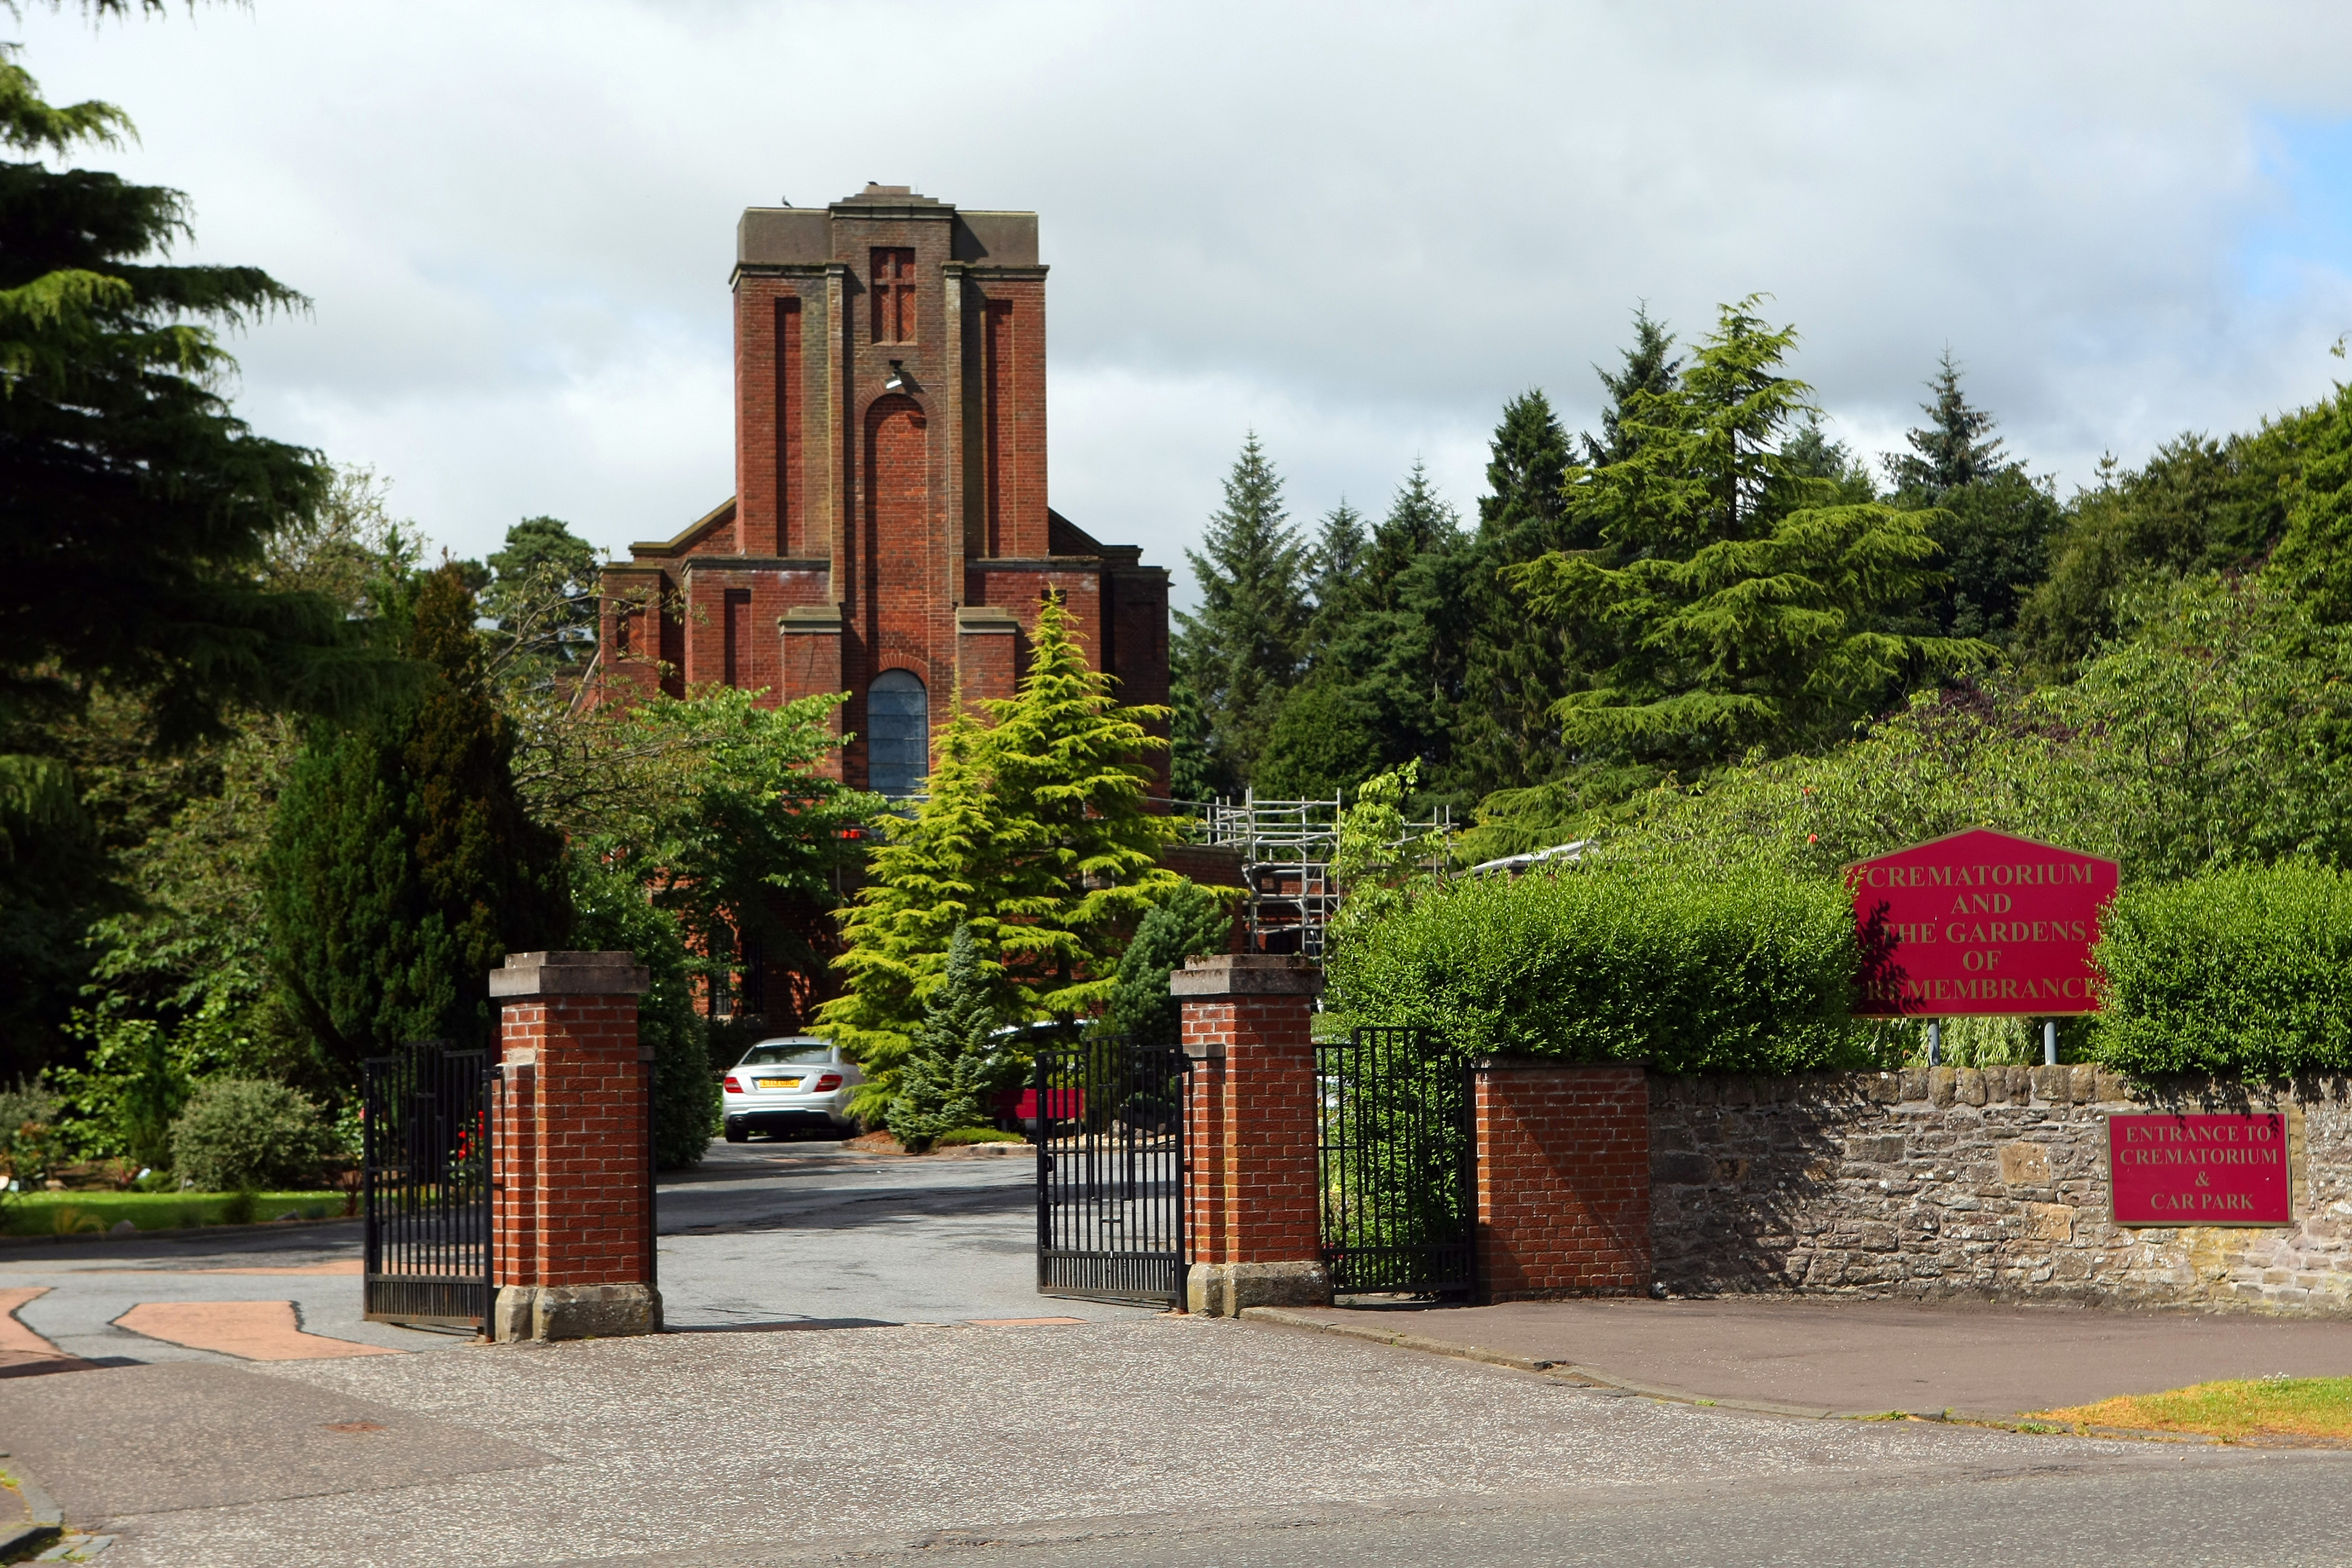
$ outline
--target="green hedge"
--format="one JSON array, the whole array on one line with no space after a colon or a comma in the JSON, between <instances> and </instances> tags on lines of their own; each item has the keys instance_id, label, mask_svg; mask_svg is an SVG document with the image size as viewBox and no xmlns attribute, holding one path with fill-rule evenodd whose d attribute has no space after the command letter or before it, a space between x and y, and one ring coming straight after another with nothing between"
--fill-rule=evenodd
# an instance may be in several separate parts
<instances>
[{"instance_id":1,"label":"green hedge","mask_svg":"<svg viewBox=\"0 0 2352 1568\"><path fill-rule=\"evenodd\" d=\"M2352 881L2340 872L2306 865L2215 872L2184 881L2126 887L2103 920L2098 958L2105 983L2092 1046L2100 1060L2134 1074L2192 1073L2272 1080L2305 1071L2352 1067Z\"/></svg>"},{"instance_id":2,"label":"green hedge","mask_svg":"<svg viewBox=\"0 0 2352 1568\"><path fill-rule=\"evenodd\" d=\"M1460 881L1418 894L1402 912L1341 945L1328 960L1329 1001L1350 1024L1407 1024L1433 1027L1471 1052L1535 1056L1580 1063L1645 1063L1669 1072L1790 1072L1827 1066L1865 1065L1870 1027L1849 1017L1857 969L1851 902L1835 882L1765 868L1598 864L1546 874Z\"/></svg>"}]
</instances>

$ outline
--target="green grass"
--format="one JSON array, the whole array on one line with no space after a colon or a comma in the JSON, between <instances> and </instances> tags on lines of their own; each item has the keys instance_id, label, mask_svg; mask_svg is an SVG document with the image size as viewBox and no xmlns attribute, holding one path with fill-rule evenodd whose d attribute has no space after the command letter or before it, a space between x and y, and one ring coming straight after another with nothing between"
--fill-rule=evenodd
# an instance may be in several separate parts
<instances>
[{"instance_id":1,"label":"green grass","mask_svg":"<svg viewBox=\"0 0 2352 1568\"><path fill-rule=\"evenodd\" d=\"M35 1192L14 1194L5 1210L5 1235L39 1236L109 1230L126 1218L141 1231L174 1229L230 1223L240 1194L188 1193ZM339 1192L268 1192L253 1196L251 1219L268 1221L291 1212L306 1217L332 1217L343 1215L344 1196Z\"/></svg>"},{"instance_id":2,"label":"green grass","mask_svg":"<svg viewBox=\"0 0 2352 1568\"><path fill-rule=\"evenodd\" d=\"M984 1143L1024 1143L1028 1141L1018 1134L992 1128L964 1128L952 1130L940 1135L932 1147L939 1148Z\"/></svg>"},{"instance_id":3,"label":"green grass","mask_svg":"<svg viewBox=\"0 0 2352 1568\"><path fill-rule=\"evenodd\" d=\"M2209 1435L2229 1440L2279 1436L2352 1439L2352 1378L2300 1378L2281 1376L2256 1380L2213 1382L2153 1394L2119 1397L2089 1405L2035 1413L2042 1418L2073 1424Z\"/></svg>"}]
</instances>

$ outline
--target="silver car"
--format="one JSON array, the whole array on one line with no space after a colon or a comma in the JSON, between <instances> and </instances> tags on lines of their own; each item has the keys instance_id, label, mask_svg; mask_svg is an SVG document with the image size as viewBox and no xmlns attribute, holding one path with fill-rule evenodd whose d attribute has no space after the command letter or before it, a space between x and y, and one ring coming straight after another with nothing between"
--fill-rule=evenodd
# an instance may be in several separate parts
<instances>
[{"instance_id":1,"label":"silver car","mask_svg":"<svg viewBox=\"0 0 2352 1568\"><path fill-rule=\"evenodd\" d=\"M859 1067L843 1058L837 1046L811 1037L788 1037L758 1042L725 1077L723 1085L724 1136L729 1142L743 1142L756 1131L779 1137L799 1131L849 1132L856 1128L847 1108L852 1093L864 1079Z\"/></svg>"}]
</instances>

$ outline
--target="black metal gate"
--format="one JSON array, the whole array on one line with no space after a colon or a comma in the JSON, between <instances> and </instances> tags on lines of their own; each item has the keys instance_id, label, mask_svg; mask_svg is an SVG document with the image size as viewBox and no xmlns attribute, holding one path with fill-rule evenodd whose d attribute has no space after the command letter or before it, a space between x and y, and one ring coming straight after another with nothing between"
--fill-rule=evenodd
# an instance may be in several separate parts
<instances>
[{"instance_id":1,"label":"black metal gate","mask_svg":"<svg viewBox=\"0 0 2352 1568\"><path fill-rule=\"evenodd\" d=\"M491 1160L488 1119L489 1053L425 1042L363 1064L364 1316L369 1320L479 1326L488 1322L491 1297Z\"/></svg>"},{"instance_id":2,"label":"black metal gate","mask_svg":"<svg viewBox=\"0 0 2352 1568\"><path fill-rule=\"evenodd\" d=\"M1335 1293L1387 1293L1425 1296L1468 1294L1474 1290L1475 1200L1470 1060L1428 1030L1401 1027L1362 1027L1344 1040L1321 1042L1316 1047L1320 1127L1321 1243Z\"/></svg>"},{"instance_id":3,"label":"black metal gate","mask_svg":"<svg viewBox=\"0 0 2352 1568\"><path fill-rule=\"evenodd\" d=\"M1020 1108L1037 1145L1038 1290L1041 1294L1167 1306L1181 1305L1185 1274L1182 1188L1185 1140L1187 1059L1180 1047L1137 1045L1106 1033L1038 1052L1031 1089Z\"/></svg>"}]
</instances>

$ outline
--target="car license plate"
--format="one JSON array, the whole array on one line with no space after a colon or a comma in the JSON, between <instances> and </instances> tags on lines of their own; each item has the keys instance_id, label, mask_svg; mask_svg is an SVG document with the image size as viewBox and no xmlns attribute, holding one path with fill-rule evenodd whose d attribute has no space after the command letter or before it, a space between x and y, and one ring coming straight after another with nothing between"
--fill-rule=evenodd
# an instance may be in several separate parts
<instances>
[{"instance_id":1,"label":"car license plate","mask_svg":"<svg viewBox=\"0 0 2352 1568\"><path fill-rule=\"evenodd\" d=\"M761 1089L797 1089L803 1080L799 1078L781 1078L755 1079L755 1088Z\"/></svg>"}]
</instances>

